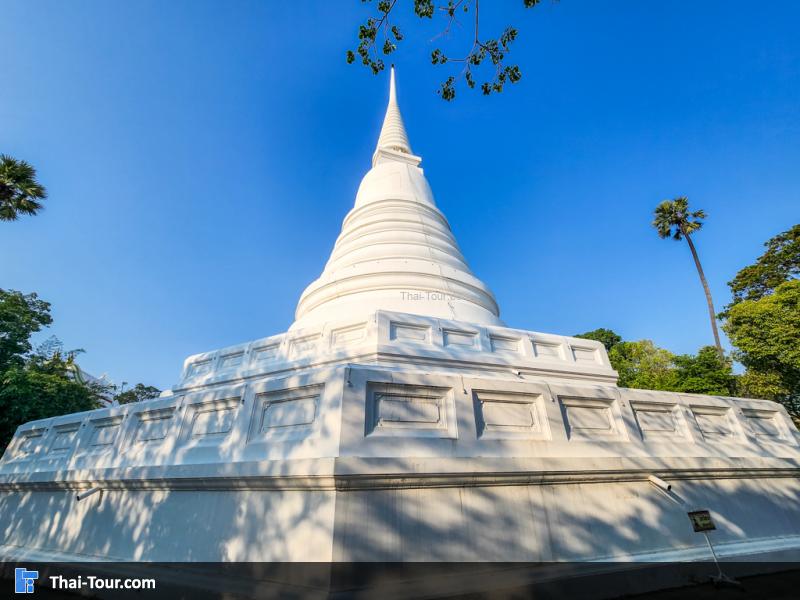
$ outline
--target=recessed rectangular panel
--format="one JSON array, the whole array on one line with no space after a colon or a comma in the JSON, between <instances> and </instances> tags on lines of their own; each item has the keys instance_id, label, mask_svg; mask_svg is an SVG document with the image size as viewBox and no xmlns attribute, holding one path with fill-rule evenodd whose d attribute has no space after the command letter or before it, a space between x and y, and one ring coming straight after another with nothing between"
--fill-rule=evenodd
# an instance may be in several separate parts
<instances>
[{"instance_id":1,"label":"recessed rectangular panel","mask_svg":"<svg viewBox=\"0 0 800 600\"><path fill-rule=\"evenodd\" d=\"M521 339L517 338L509 338L497 336L490 336L491 347L493 352L510 352L519 353Z\"/></svg>"},{"instance_id":2,"label":"recessed rectangular panel","mask_svg":"<svg viewBox=\"0 0 800 600\"><path fill-rule=\"evenodd\" d=\"M573 346L572 349L572 353L575 361L581 363L597 363L597 350L594 348L579 347Z\"/></svg>"},{"instance_id":3,"label":"recessed rectangular panel","mask_svg":"<svg viewBox=\"0 0 800 600\"><path fill-rule=\"evenodd\" d=\"M276 359L280 347L280 343L275 343L256 347L252 350L253 362L261 362Z\"/></svg>"},{"instance_id":4,"label":"recessed rectangular panel","mask_svg":"<svg viewBox=\"0 0 800 600\"><path fill-rule=\"evenodd\" d=\"M294 355L311 352L317 348L322 334L315 334L301 337L291 340L290 345L292 355Z\"/></svg>"},{"instance_id":5,"label":"recessed rectangular panel","mask_svg":"<svg viewBox=\"0 0 800 600\"><path fill-rule=\"evenodd\" d=\"M190 450L215 447L224 444L233 430L240 409L242 405L242 388L235 388L228 390L220 390L213 394L201 394L187 397L180 432L176 443L179 449L186 448Z\"/></svg>"},{"instance_id":6,"label":"recessed rectangular panel","mask_svg":"<svg viewBox=\"0 0 800 600\"><path fill-rule=\"evenodd\" d=\"M416 435L415 431L430 434L437 431L443 431L439 434L433 433L436 437L447 437L446 432L451 425L452 416L450 412L449 403L450 388L400 384L376 383L368 385L367 433L406 432L410 436Z\"/></svg>"},{"instance_id":7,"label":"recessed rectangular panel","mask_svg":"<svg viewBox=\"0 0 800 600\"><path fill-rule=\"evenodd\" d=\"M43 436L46 430L43 428L38 429L32 429L24 432L20 442L18 442L15 452L15 457L23 457L34 453L37 449L39 445L43 440Z\"/></svg>"},{"instance_id":8,"label":"recessed rectangular panel","mask_svg":"<svg viewBox=\"0 0 800 600\"><path fill-rule=\"evenodd\" d=\"M240 403L239 399L236 398L231 401L225 400L210 402L197 405L193 415L188 435L192 438L201 438L211 436L221 436L228 433L231 429L235 418L236 410Z\"/></svg>"},{"instance_id":9,"label":"recessed rectangular panel","mask_svg":"<svg viewBox=\"0 0 800 600\"><path fill-rule=\"evenodd\" d=\"M135 414L135 418L138 420L134 437L134 442L147 442L164 439L167 435L172 424L172 420L175 409L172 407L169 408L150 411L143 411Z\"/></svg>"},{"instance_id":10,"label":"recessed rectangular panel","mask_svg":"<svg viewBox=\"0 0 800 600\"><path fill-rule=\"evenodd\" d=\"M481 439L544 439L548 437L544 422L546 418L541 394L534 394L493 391L485 391L475 390L476 422L478 426L478 434Z\"/></svg>"},{"instance_id":11,"label":"recessed rectangular panel","mask_svg":"<svg viewBox=\"0 0 800 600\"><path fill-rule=\"evenodd\" d=\"M718 407L714 406L691 406L697 424L704 438L709 441L724 441L733 438L734 433L729 415L729 408Z\"/></svg>"},{"instance_id":12,"label":"recessed rectangular panel","mask_svg":"<svg viewBox=\"0 0 800 600\"><path fill-rule=\"evenodd\" d=\"M197 361L191 364L189 370L189 376L192 377L198 376L209 373L212 369L212 359L207 359L205 360Z\"/></svg>"},{"instance_id":13,"label":"recessed rectangular panel","mask_svg":"<svg viewBox=\"0 0 800 600\"><path fill-rule=\"evenodd\" d=\"M220 360L219 368L222 369L232 368L240 366L243 362L244 356L244 351L240 351L233 353L227 354L222 356Z\"/></svg>"},{"instance_id":14,"label":"recessed rectangular panel","mask_svg":"<svg viewBox=\"0 0 800 600\"><path fill-rule=\"evenodd\" d=\"M685 437L678 414L677 404L637 402L631 402L642 438L646 440Z\"/></svg>"},{"instance_id":15,"label":"recessed rectangular panel","mask_svg":"<svg viewBox=\"0 0 800 600\"><path fill-rule=\"evenodd\" d=\"M562 350L560 344L544 342L533 340L534 353L538 358L563 360Z\"/></svg>"},{"instance_id":16,"label":"recessed rectangular panel","mask_svg":"<svg viewBox=\"0 0 800 600\"><path fill-rule=\"evenodd\" d=\"M390 331L390 340L408 341L428 343L430 335L430 328L426 326L391 322Z\"/></svg>"},{"instance_id":17,"label":"recessed rectangular panel","mask_svg":"<svg viewBox=\"0 0 800 600\"><path fill-rule=\"evenodd\" d=\"M80 428L80 422L73 423L56 426L48 454L54 455L66 453L72 446L77 438L77 434Z\"/></svg>"},{"instance_id":18,"label":"recessed rectangular panel","mask_svg":"<svg viewBox=\"0 0 800 600\"><path fill-rule=\"evenodd\" d=\"M537 425L532 403L509 402L499 401L494 401L490 402L482 402L482 418L486 427L494 429L504 428L521 429L530 429Z\"/></svg>"},{"instance_id":19,"label":"recessed rectangular panel","mask_svg":"<svg viewBox=\"0 0 800 600\"><path fill-rule=\"evenodd\" d=\"M439 424L441 417L439 403L437 398L411 397L401 397L390 395L382 395L377 400L377 409L380 423Z\"/></svg>"},{"instance_id":20,"label":"recessed rectangular panel","mask_svg":"<svg viewBox=\"0 0 800 600\"><path fill-rule=\"evenodd\" d=\"M609 414L608 408L604 407L570 406L567 411L569 416L572 429L577 430L587 430L610 431L612 426Z\"/></svg>"},{"instance_id":21,"label":"recessed rectangular panel","mask_svg":"<svg viewBox=\"0 0 800 600\"><path fill-rule=\"evenodd\" d=\"M585 398L562 398L561 402L564 419L569 439L602 439L610 437L617 437L619 433L612 410L613 400L607 399Z\"/></svg>"},{"instance_id":22,"label":"recessed rectangular panel","mask_svg":"<svg viewBox=\"0 0 800 600\"><path fill-rule=\"evenodd\" d=\"M365 338L366 328L364 324L359 324L359 325L337 329L333 330L331 333L333 346L342 346L359 342Z\"/></svg>"},{"instance_id":23,"label":"recessed rectangular panel","mask_svg":"<svg viewBox=\"0 0 800 600\"><path fill-rule=\"evenodd\" d=\"M89 440L89 446L95 449L101 449L105 447L109 447L114 444L121 428L123 418L121 417L113 417L91 421L92 431Z\"/></svg>"},{"instance_id":24,"label":"recessed rectangular panel","mask_svg":"<svg viewBox=\"0 0 800 600\"><path fill-rule=\"evenodd\" d=\"M317 403L317 396L306 398L290 399L272 402L267 402L264 407L261 431L263 432L271 428L289 427L312 424L316 415Z\"/></svg>"},{"instance_id":25,"label":"recessed rectangular panel","mask_svg":"<svg viewBox=\"0 0 800 600\"><path fill-rule=\"evenodd\" d=\"M476 345L476 340L477 338L476 333L472 332L452 330L444 330L443 335L443 339L445 347L449 346L465 348L474 348Z\"/></svg>"},{"instance_id":26,"label":"recessed rectangular panel","mask_svg":"<svg viewBox=\"0 0 800 600\"><path fill-rule=\"evenodd\" d=\"M672 411L648 410L637 410L636 415L641 427L644 432L671 433L675 433L677 429L676 423Z\"/></svg>"},{"instance_id":27,"label":"recessed rectangular panel","mask_svg":"<svg viewBox=\"0 0 800 600\"><path fill-rule=\"evenodd\" d=\"M264 392L255 395L253 414L250 427L250 442L272 440L304 439L314 433L319 421L319 410L324 384L315 385Z\"/></svg>"},{"instance_id":28,"label":"recessed rectangular panel","mask_svg":"<svg viewBox=\"0 0 800 600\"><path fill-rule=\"evenodd\" d=\"M779 440L783 437L783 433L778 412L774 411L750 409L744 409L743 413L755 436L760 439L769 440Z\"/></svg>"}]
</instances>

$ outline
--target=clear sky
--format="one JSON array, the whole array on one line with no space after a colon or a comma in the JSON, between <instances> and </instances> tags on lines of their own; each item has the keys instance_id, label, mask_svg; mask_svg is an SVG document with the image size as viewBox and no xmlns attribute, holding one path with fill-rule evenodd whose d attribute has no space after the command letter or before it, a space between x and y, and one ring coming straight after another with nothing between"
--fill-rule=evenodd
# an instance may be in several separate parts
<instances>
[{"instance_id":1,"label":"clear sky","mask_svg":"<svg viewBox=\"0 0 800 600\"><path fill-rule=\"evenodd\" d=\"M0 287L37 292L54 306L52 332L69 348L86 348L80 364L93 374L166 388L176 382L185 356L286 331L301 292L321 271L369 163L385 108L388 81L343 60L370 8L358 0L329 2L73 1L2 0L0 24L0 151L34 163L51 195L41 215L0 225ZM649 338L675 352L693 352L712 341L702 290L686 244L660 240L650 225L653 207L663 199L684 195L710 215L696 242L719 310L730 299L726 282L761 253L763 241L800 220L800 2L563 0L525 11L520 0L501 0L482 4L482 28L487 34L513 23L521 32L511 55L523 70L523 81L503 94L487 98L462 90L455 103L444 103L433 91L449 70L429 65L430 41L444 24L406 19L408 37L396 55L399 101L415 152L473 270L493 288L508 326L565 334L610 326L628 339Z\"/></svg>"}]
</instances>

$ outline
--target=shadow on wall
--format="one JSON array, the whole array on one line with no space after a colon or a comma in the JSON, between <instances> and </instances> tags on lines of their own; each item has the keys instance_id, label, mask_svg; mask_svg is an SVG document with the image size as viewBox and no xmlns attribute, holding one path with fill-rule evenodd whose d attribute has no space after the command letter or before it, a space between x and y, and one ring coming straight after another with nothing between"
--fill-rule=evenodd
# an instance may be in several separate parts
<instances>
[{"instance_id":1,"label":"shadow on wall","mask_svg":"<svg viewBox=\"0 0 800 600\"><path fill-rule=\"evenodd\" d=\"M796 499L800 496L800 480L793 478L773 479L740 479L684 480L676 483L677 493L670 497L644 481L624 482L411 489L348 492L337 497L336 561L527 561L625 560L628 555L654 553L650 560L690 560L710 557L703 536L694 532L686 513L696 509L710 509L718 529L710 535L715 544L721 545L800 535L800 513Z\"/></svg>"},{"instance_id":2,"label":"shadow on wall","mask_svg":"<svg viewBox=\"0 0 800 600\"><path fill-rule=\"evenodd\" d=\"M797 479L742 480L677 482L678 494L670 496L643 482L481 487L339 491L335 532L333 526L333 490L222 490L194 492L186 490L110 490L77 503L70 492L3 493L1 510L17 516L3 527L4 541L15 546L63 551L87 560L249 562L258 564L224 566L176 565L152 576L167 584L183 577L179 589L197 587L199 591L246 589L246 585L275 584L264 597L306 597L309 590L337 589L342 593L374 586L415 598L422 588L461 593L505 588L528 590L531 583L552 585L570 597L600 597L594 578L630 568L619 563L582 563L588 558L611 558L628 553L684 550L696 560L709 560L703 536L693 533L684 509L699 506L711 507L719 529L711 535L719 551L728 543L799 534L796 500L800 493ZM710 564L648 572L643 565L632 566L633 573L609 582L616 594L677 585L713 574ZM129 565L136 577L147 575L154 566ZM438 563L400 566L380 562L397 560ZM280 561L321 561L316 565L262 564ZM344 563L331 570L329 550L332 538L335 542L333 559ZM749 563L750 572L775 568ZM361 562L375 563L367 569L357 564Z\"/></svg>"},{"instance_id":3,"label":"shadow on wall","mask_svg":"<svg viewBox=\"0 0 800 600\"><path fill-rule=\"evenodd\" d=\"M696 559L707 556L703 537L693 532L685 512L699 508L711 509L718 529L710 535L724 556L724 545L800 535L800 481L796 478L682 480L676 483L673 498L644 481L534 485L505 485L462 487L401 487L333 491L310 481L303 489L168 490L164 489L107 490L76 502L74 491L6 491L0 498L0 512L10 516L3 525L3 544L99 559L159 561L521 561L531 562L612 559L633 554L696 550ZM232 481L238 476L234 468L230 470Z\"/></svg>"}]
</instances>

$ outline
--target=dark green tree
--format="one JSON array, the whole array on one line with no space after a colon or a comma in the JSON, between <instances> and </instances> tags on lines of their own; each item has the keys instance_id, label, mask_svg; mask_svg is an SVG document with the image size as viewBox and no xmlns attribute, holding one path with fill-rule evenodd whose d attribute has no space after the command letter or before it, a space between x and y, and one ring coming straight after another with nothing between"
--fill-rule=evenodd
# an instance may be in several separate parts
<instances>
[{"instance_id":1,"label":"dark green tree","mask_svg":"<svg viewBox=\"0 0 800 600\"><path fill-rule=\"evenodd\" d=\"M732 370L732 360L720 354L714 346L705 346L695 355L688 354L675 356L673 360L674 366L675 391L691 393L730 396L735 395L737 387L736 377Z\"/></svg>"},{"instance_id":2,"label":"dark green tree","mask_svg":"<svg viewBox=\"0 0 800 600\"><path fill-rule=\"evenodd\" d=\"M30 336L51 324L50 304L38 298L37 293L25 294L18 291L0 289L0 373L13 366L22 366L25 361L25 355L31 351Z\"/></svg>"},{"instance_id":3,"label":"dark green tree","mask_svg":"<svg viewBox=\"0 0 800 600\"><path fill-rule=\"evenodd\" d=\"M671 237L678 242L685 238L689 247L705 293L715 346L720 356L724 355L719 336L712 296L699 259L691 234L701 229L706 213L701 210L690 212L688 204L688 199L683 196L670 201L665 201L658 205L655 211L655 217L652 224L656 229L660 237L664 239Z\"/></svg>"},{"instance_id":4,"label":"dark green tree","mask_svg":"<svg viewBox=\"0 0 800 600\"><path fill-rule=\"evenodd\" d=\"M100 407L100 398L98 391L77 381L69 375L70 367L69 360L63 360L59 354L46 361L40 362L30 362L23 366L15 365L0 374L0 448L4 448L13 436L17 427L25 422L94 409Z\"/></svg>"},{"instance_id":5,"label":"dark green tree","mask_svg":"<svg viewBox=\"0 0 800 600\"><path fill-rule=\"evenodd\" d=\"M608 329L600 328L574 337L601 341L607 349L611 365L619 374L618 383L621 387L720 395L736 395L738 381L732 370L732 360L718 353L713 346L702 347L697 354L676 355L665 349L656 346L651 340L623 341L619 335Z\"/></svg>"},{"instance_id":6,"label":"dark green tree","mask_svg":"<svg viewBox=\"0 0 800 600\"><path fill-rule=\"evenodd\" d=\"M612 330L604 328L598 328L598 329L580 334L575 335L574 337L593 340L603 343L607 351L610 352L613 347L622 342L622 338Z\"/></svg>"},{"instance_id":7,"label":"dark green tree","mask_svg":"<svg viewBox=\"0 0 800 600\"><path fill-rule=\"evenodd\" d=\"M800 277L800 223L790 229L777 235L765 243L766 251L756 260L755 264L747 266L740 270L732 281L728 283L733 296L731 306L745 300L758 300L772 293L778 286L787 281Z\"/></svg>"},{"instance_id":8,"label":"dark green tree","mask_svg":"<svg viewBox=\"0 0 800 600\"><path fill-rule=\"evenodd\" d=\"M800 395L800 280L794 279L778 285L772 293L756 300L743 300L734 304L727 309L723 327L736 351L735 356L747 368L762 375L762 380L772 375L772 382L779 381L787 394L780 399L798 418L797 405Z\"/></svg>"},{"instance_id":9,"label":"dark green tree","mask_svg":"<svg viewBox=\"0 0 800 600\"><path fill-rule=\"evenodd\" d=\"M612 366L619 374L618 385L621 387L656 390L675 390L677 386L674 365L674 355L666 349L659 348L650 340L624 341L614 345L608 356Z\"/></svg>"},{"instance_id":10,"label":"dark green tree","mask_svg":"<svg viewBox=\"0 0 800 600\"><path fill-rule=\"evenodd\" d=\"M9 221L17 220L20 215L35 215L42 207L41 200L45 199L47 195L45 188L36 180L36 169L26 162L18 160L6 155L0 155L0 220Z\"/></svg>"},{"instance_id":11,"label":"dark green tree","mask_svg":"<svg viewBox=\"0 0 800 600\"><path fill-rule=\"evenodd\" d=\"M434 0L411 0L399 3L413 6L413 14L420 19L433 19L437 13L444 19L445 25L440 37L448 37L454 28L460 25L460 19L469 20L472 30L471 39L463 53L457 56L448 55L439 47L434 48L431 54L431 62L435 65L457 65L460 70L459 74L447 76L437 92L445 100L450 101L456 96L456 80L462 77L469 88L479 87L484 95L501 92L507 83L515 84L522 76L519 65L505 63L511 45L518 36L518 30L511 26L506 27L497 37L483 37L480 31L480 18L482 6L480 0L448 0L437 6ZM395 52L398 44L405 38L400 28L392 19L398 0L377 0L373 5L376 10L358 29L358 44L355 50L346 50L347 63L353 63L357 60L374 74L380 73L385 67L383 58ZM479 85L475 75L482 65L488 65L488 75ZM524 7L531 8L539 4L542 0L521 0ZM488 7L497 8L494 3L483 5L484 10ZM373 0L361 0L367 4Z\"/></svg>"},{"instance_id":12,"label":"dark green tree","mask_svg":"<svg viewBox=\"0 0 800 600\"><path fill-rule=\"evenodd\" d=\"M794 225L790 229L775 236L765 243L766 251L752 264L741 269L729 284L732 294L732 301L721 314L724 329L735 349L734 355L748 370L739 377L739 394L748 397L765 398L783 403L796 421L800 422L800 280L800 225Z\"/></svg>"},{"instance_id":13,"label":"dark green tree","mask_svg":"<svg viewBox=\"0 0 800 600\"><path fill-rule=\"evenodd\" d=\"M737 388L736 395L747 398L757 398L770 400L786 404L786 400L790 397L790 393L783 382L779 374L774 372L762 372L752 369L748 369L737 377ZM789 411L800 417L800 396L795 403L798 409Z\"/></svg>"},{"instance_id":14,"label":"dark green tree","mask_svg":"<svg viewBox=\"0 0 800 600\"><path fill-rule=\"evenodd\" d=\"M152 399L158 397L161 392L158 388L151 386L147 386L141 383L137 383L134 387L118 394L113 398L120 404L127 404Z\"/></svg>"}]
</instances>

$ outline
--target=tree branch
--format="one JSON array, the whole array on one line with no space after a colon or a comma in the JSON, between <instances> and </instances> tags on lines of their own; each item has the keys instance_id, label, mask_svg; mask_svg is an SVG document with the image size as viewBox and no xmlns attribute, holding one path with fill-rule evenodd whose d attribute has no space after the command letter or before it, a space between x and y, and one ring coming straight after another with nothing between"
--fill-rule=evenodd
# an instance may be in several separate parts
<instances>
[{"instance_id":1,"label":"tree branch","mask_svg":"<svg viewBox=\"0 0 800 600\"><path fill-rule=\"evenodd\" d=\"M455 13L460 11L466 13L474 7L474 27L472 45L464 56L456 58L447 55L439 48L434 49L431 55L431 64L464 63L458 77L463 77L470 88L477 87L473 72L488 59L495 66L493 76L480 84L484 95L502 91L505 83L516 83L521 77L519 66L504 64L511 44L517 38L517 30L509 25L498 37L480 40L480 0L448 0L446 5L434 6L434 0L413 0L414 12L418 18L432 18L436 11L446 14L447 23L443 30L430 41L450 35L454 23L459 23ZM398 0L381 0L376 4L380 17L371 17L359 27L359 44L355 51L347 50L347 63L353 63L358 55L363 65L368 67L375 75L386 67L377 48L377 34L380 29L384 34L384 43L380 51L384 56L396 51L396 43L404 39L398 27L390 23L390 15ZM456 76L450 76L440 86L438 92L442 98L449 101L455 97ZM523 0L524 7L530 8L539 4L541 0ZM389 30L395 41L390 40Z\"/></svg>"}]
</instances>

